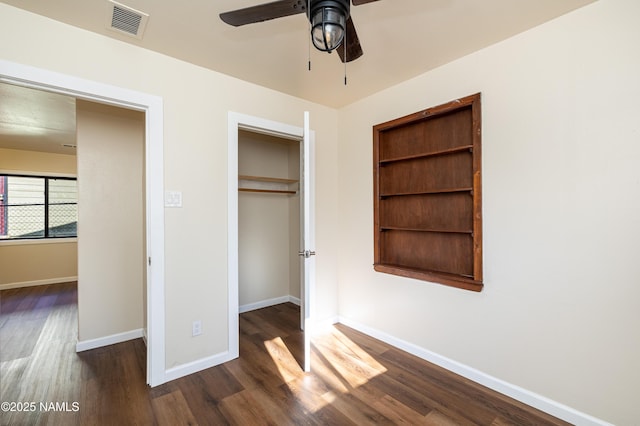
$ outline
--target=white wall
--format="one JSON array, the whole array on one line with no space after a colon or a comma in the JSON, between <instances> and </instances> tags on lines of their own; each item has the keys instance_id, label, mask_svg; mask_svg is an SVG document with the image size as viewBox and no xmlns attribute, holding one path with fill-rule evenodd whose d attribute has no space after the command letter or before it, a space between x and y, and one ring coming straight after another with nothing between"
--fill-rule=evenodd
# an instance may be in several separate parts
<instances>
[{"instance_id":1,"label":"white wall","mask_svg":"<svg viewBox=\"0 0 640 426\"><path fill-rule=\"evenodd\" d=\"M634 0L603 0L342 109L339 150L341 239L339 309L342 317L406 341L593 416L621 425L638 424L637 385L640 381L640 276L637 271L640 230L640 77L640 3ZM373 272L372 166L371 127L376 124L480 91L482 95L483 138L484 291L477 293Z\"/></svg>"},{"instance_id":2,"label":"white wall","mask_svg":"<svg viewBox=\"0 0 640 426\"><path fill-rule=\"evenodd\" d=\"M55 242L32 241L0 243L0 290L11 288L67 282L75 280L77 276L77 244L75 240L71 242L59 240Z\"/></svg>"},{"instance_id":3,"label":"white wall","mask_svg":"<svg viewBox=\"0 0 640 426\"><path fill-rule=\"evenodd\" d=\"M0 289L24 286L64 282L77 277L77 244L74 238L73 241L68 240L46 241L22 241L0 242ZM34 173L46 176L50 174L76 176L76 156L0 148L0 173Z\"/></svg>"},{"instance_id":4,"label":"white wall","mask_svg":"<svg viewBox=\"0 0 640 426\"><path fill-rule=\"evenodd\" d=\"M77 171L77 161L75 153L71 155L58 154L42 152L0 148L0 170L7 173L14 172L14 173L29 172L38 173L42 175L55 174L62 174L71 176L75 176Z\"/></svg>"},{"instance_id":5,"label":"white wall","mask_svg":"<svg viewBox=\"0 0 640 426\"><path fill-rule=\"evenodd\" d=\"M634 396L640 373L635 363L640 357L640 299L635 250L640 232L640 180L637 173L640 57L638 17L640 4L633 0L602 0L525 33L337 111L288 96L0 4L0 39L13 41L2 45L0 58L160 96L164 99L165 189L183 191L183 209L166 209L166 363L169 368L222 353L227 349L227 193L227 114L229 110L300 126L303 110L311 110L311 128L316 131L317 311L319 319L341 316L393 335L584 412L618 424L632 424L639 417ZM371 125L479 91L483 93L484 248L485 290L480 294L372 272ZM203 336L191 338L191 321L202 319Z\"/></svg>"},{"instance_id":6,"label":"white wall","mask_svg":"<svg viewBox=\"0 0 640 426\"><path fill-rule=\"evenodd\" d=\"M144 194L144 114L84 101L77 101L78 184L79 211L78 226L78 298L79 342L85 341L141 329L144 323L143 291L144 287L145 249L143 234L145 223L143 214Z\"/></svg>"},{"instance_id":7,"label":"white wall","mask_svg":"<svg viewBox=\"0 0 640 426\"><path fill-rule=\"evenodd\" d=\"M7 60L163 97L164 129L165 189L183 191L183 208L165 209L166 368L177 367L228 351L227 270L227 118L229 110L301 127L304 110L311 112L311 127L316 133L316 177L319 185L316 191L317 245L317 314L321 319L337 316L337 266L335 249L337 238L337 207L333 201L337 188L337 176L334 170L337 147L337 111L254 85L149 51L35 15L0 3L0 39L13 41L2 45L0 58ZM194 319L201 319L203 334L195 338L191 336L191 326Z\"/></svg>"}]
</instances>

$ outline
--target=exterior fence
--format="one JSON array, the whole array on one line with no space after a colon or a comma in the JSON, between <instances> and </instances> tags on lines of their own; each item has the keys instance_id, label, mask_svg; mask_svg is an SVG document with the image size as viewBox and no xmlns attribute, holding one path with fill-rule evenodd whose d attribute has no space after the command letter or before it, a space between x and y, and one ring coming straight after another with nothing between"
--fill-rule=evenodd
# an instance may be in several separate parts
<instances>
[{"instance_id":1,"label":"exterior fence","mask_svg":"<svg viewBox=\"0 0 640 426\"><path fill-rule=\"evenodd\" d=\"M0 215L4 214L6 218L6 225L4 230L4 234L0 234L0 238L33 238L56 237L75 237L77 234L77 203L61 203L57 204L50 204L48 210L44 204L20 204L16 205L8 204L4 204L0 205Z\"/></svg>"}]
</instances>

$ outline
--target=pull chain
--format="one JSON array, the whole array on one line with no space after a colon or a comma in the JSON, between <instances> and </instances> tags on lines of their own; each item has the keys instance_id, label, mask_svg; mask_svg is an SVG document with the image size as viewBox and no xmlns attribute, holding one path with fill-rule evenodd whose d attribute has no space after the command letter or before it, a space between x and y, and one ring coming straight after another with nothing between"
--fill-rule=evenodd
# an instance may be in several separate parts
<instances>
[{"instance_id":1,"label":"pull chain","mask_svg":"<svg viewBox=\"0 0 640 426\"><path fill-rule=\"evenodd\" d=\"M345 30L344 41L343 40L344 48L344 84L346 87L347 83L347 64L348 60L347 55L347 33Z\"/></svg>"},{"instance_id":2,"label":"pull chain","mask_svg":"<svg viewBox=\"0 0 640 426\"><path fill-rule=\"evenodd\" d=\"M311 30L312 28L311 21L310 0L308 0L307 3L307 11L309 24L309 28L308 32L309 36L308 51L308 71L311 71L311 42L312 44L311 36L312 38Z\"/></svg>"}]
</instances>

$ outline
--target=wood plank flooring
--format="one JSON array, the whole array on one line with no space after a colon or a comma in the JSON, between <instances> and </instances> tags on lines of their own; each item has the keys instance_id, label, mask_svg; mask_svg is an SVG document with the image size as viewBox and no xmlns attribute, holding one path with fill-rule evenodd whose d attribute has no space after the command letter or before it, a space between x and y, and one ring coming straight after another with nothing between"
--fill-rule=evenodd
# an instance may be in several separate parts
<instances>
[{"instance_id":1,"label":"wood plank flooring","mask_svg":"<svg viewBox=\"0 0 640 426\"><path fill-rule=\"evenodd\" d=\"M561 425L565 423L344 326L337 325L313 340L312 374L302 372L302 335L298 328L299 308L291 303L241 314L240 358L152 389L145 384L145 344L140 339L80 353L75 352L77 329L77 291L74 283L0 291L0 398L2 402L36 403L36 409L28 412L0 412L0 425L375 425L405 424L410 425Z\"/></svg>"}]
</instances>

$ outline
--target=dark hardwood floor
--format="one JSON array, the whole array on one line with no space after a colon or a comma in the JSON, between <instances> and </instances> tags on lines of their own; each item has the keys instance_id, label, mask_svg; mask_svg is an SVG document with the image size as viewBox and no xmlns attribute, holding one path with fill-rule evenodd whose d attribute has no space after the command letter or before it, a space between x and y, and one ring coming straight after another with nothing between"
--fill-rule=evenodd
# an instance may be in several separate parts
<instances>
[{"instance_id":1,"label":"dark hardwood floor","mask_svg":"<svg viewBox=\"0 0 640 426\"><path fill-rule=\"evenodd\" d=\"M393 424L458 425L560 425L565 423L339 324L313 341L312 373L304 374L301 368L302 336L298 329L299 309L295 305L285 304L246 313L240 316L241 340L241 358L151 389L145 383L145 345L140 339L80 353L75 352L77 329L77 293L75 283L0 291L0 400L14 409L35 402L34 411L0 411L0 425L363 425Z\"/></svg>"}]
</instances>

